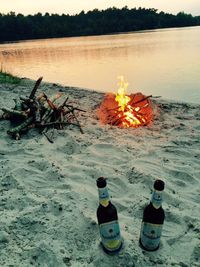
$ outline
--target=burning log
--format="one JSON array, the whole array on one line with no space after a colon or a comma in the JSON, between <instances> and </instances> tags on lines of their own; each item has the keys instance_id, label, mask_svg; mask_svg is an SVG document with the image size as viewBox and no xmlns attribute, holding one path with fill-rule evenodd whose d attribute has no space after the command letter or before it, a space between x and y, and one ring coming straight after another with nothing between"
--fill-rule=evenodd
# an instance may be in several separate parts
<instances>
[{"instance_id":1,"label":"burning log","mask_svg":"<svg viewBox=\"0 0 200 267\"><path fill-rule=\"evenodd\" d=\"M131 94L133 95L128 96L124 93L129 83L125 83L122 76L120 82L120 87L117 94L107 94L104 99L97 111L97 114L100 120L104 124L109 124L115 126L122 127L135 127L144 126L148 124L152 121L153 117L153 107L152 103L150 99L153 96L146 96L141 93Z\"/></svg>"},{"instance_id":2,"label":"burning log","mask_svg":"<svg viewBox=\"0 0 200 267\"><path fill-rule=\"evenodd\" d=\"M47 138L51 143L53 142L52 137L49 137L47 133L49 129L54 128L58 129L62 129L68 125L73 125L79 127L81 133L84 133L75 113L75 111L82 112L86 112L83 110L78 108L71 105L67 104L68 96L61 105L55 104L55 101L60 98L64 94L58 93L49 98L45 93L42 93L38 96L36 96L36 92L42 80L41 76L36 82L32 91L31 92L29 97L20 96L19 99L15 99L15 106L13 109L7 108L2 108L3 114L1 119L8 119L18 125L6 132L16 139L20 139L20 135L25 132L34 127L40 129L41 131Z\"/></svg>"}]
</instances>

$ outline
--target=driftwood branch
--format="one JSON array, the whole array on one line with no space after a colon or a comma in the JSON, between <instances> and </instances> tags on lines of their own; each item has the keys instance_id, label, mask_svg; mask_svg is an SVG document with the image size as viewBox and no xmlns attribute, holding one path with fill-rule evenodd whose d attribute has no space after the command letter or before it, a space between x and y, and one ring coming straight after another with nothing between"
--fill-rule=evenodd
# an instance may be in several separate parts
<instances>
[{"instance_id":1,"label":"driftwood branch","mask_svg":"<svg viewBox=\"0 0 200 267\"><path fill-rule=\"evenodd\" d=\"M28 114L24 111L20 111L12 109L6 108L2 108L2 111L5 113L9 114L10 116L14 116L18 117L27 118L28 116Z\"/></svg>"},{"instance_id":2,"label":"driftwood branch","mask_svg":"<svg viewBox=\"0 0 200 267\"><path fill-rule=\"evenodd\" d=\"M30 97L29 95L29 99L33 99L35 96L37 90L43 78L44 77L40 77L36 82L32 91L31 92Z\"/></svg>"}]
</instances>

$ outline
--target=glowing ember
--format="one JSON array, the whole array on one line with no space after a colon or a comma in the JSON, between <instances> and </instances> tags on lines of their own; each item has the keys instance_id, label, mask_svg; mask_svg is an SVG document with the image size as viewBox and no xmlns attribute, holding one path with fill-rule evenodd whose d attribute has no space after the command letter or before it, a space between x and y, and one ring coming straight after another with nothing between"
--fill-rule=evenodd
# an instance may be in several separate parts
<instances>
[{"instance_id":1,"label":"glowing ember","mask_svg":"<svg viewBox=\"0 0 200 267\"><path fill-rule=\"evenodd\" d=\"M109 124L121 127L137 127L142 125L146 125L152 121L153 117L153 110L152 103L149 98L150 96L147 97L140 93L133 94L129 96L126 95L126 90L128 86L128 83L124 81L124 79L121 75L119 83L119 87L118 91L116 95L112 94L107 94L101 104L99 109L97 113L99 117L101 122L105 124Z\"/></svg>"}]
</instances>

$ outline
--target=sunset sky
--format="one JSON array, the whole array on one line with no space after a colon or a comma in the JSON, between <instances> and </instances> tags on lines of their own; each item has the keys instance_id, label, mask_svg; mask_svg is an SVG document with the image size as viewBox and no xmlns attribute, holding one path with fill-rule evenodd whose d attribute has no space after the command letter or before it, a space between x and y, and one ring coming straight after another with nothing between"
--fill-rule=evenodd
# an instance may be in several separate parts
<instances>
[{"instance_id":1,"label":"sunset sky","mask_svg":"<svg viewBox=\"0 0 200 267\"><path fill-rule=\"evenodd\" d=\"M200 0L108 0L71 0L0 0L0 13L7 13L11 11L18 13L27 14L34 14L38 12L45 13L45 12L63 14L61 13L70 14L74 14L78 13L82 10L86 11L91 10L95 8L102 9L115 6L120 8L126 5L130 8L139 7L139 6L148 8L151 7L158 9L159 11L163 11L175 14L181 11L195 15L200 15Z\"/></svg>"}]
</instances>

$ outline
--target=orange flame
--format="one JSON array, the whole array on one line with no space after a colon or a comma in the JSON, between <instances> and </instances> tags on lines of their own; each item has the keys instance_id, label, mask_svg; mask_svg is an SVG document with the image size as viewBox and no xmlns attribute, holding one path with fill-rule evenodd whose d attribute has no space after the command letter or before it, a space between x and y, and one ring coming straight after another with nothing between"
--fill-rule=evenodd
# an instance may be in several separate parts
<instances>
[{"instance_id":1,"label":"orange flame","mask_svg":"<svg viewBox=\"0 0 200 267\"><path fill-rule=\"evenodd\" d=\"M118 102L119 107L119 111L124 111L125 109L125 108L130 100L130 97L126 96L125 93L128 86L128 83L124 81L124 77L122 76L120 76L119 79L120 79L119 84L120 87L119 88L115 98L116 102Z\"/></svg>"},{"instance_id":2,"label":"orange flame","mask_svg":"<svg viewBox=\"0 0 200 267\"><path fill-rule=\"evenodd\" d=\"M138 106L134 107L129 104L131 100L131 98L125 94L129 83L125 82L123 75L118 78L120 79L119 84L119 88L115 98L115 100L118 104L118 111L120 112L118 116L121 118L123 117L123 121L122 123L124 127L131 127L131 126L135 127L141 124L145 123L145 119L141 116L138 113L140 109Z\"/></svg>"},{"instance_id":3,"label":"orange flame","mask_svg":"<svg viewBox=\"0 0 200 267\"><path fill-rule=\"evenodd\" d=\"M123 76L119 76L119 88L116 94L111 93L105 95L104 99L97 111L97 114L101 122L105 124L109 124L120 127L124 128L128 127L136 127L146 125L152 121L153 117L153 105L150 99L148 99L152 96L146 96L139 92L128 96L126 94L126 90L129 84L124 80Z\"/></svg>"}]
</instances>

